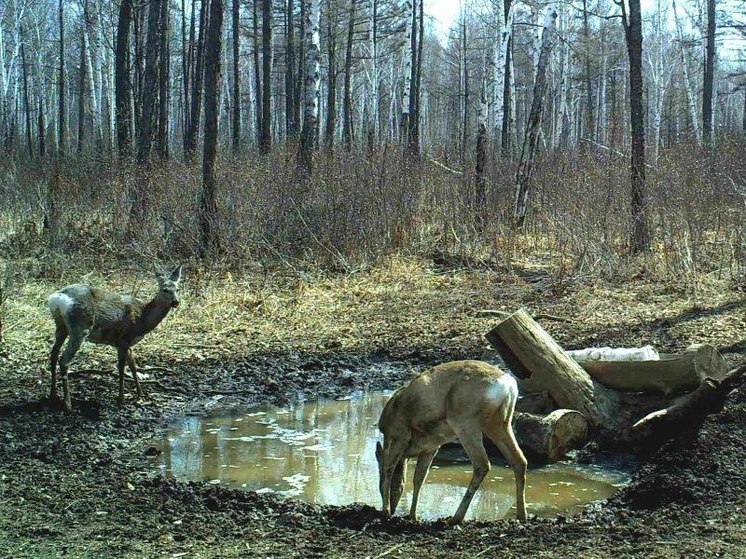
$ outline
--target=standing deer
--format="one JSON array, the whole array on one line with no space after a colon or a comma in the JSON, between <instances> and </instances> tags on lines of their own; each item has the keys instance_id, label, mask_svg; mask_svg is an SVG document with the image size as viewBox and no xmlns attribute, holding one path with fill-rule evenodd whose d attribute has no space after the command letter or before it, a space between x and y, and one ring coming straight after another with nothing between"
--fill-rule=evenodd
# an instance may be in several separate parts
<instances>
[{"instance_id":1,"label":"standing deer","mask_svg":"<svg viewBox=\"0 0 746 559\"><path fill-rule=\"evenodd\" d=\"M417 457L409 518L415 520L419 493L437 451L441 445L457 438L472 462L473 476L466 492L451 522L455 524L462 522L474 495L491 466L481 436L486 435L494 442L513 469L516 482L517 515L520 520L526 520L525 485L527 462L515 438L511 424L518 393L517 383L512 376L489 364L478 361L468 360L442 364L427 371L396 392L387 403L381 415L378 426L383 435L383 445L377 442L376 455L379 471L379 486L385 516L393 513L403 492L407 458Z\"/></svg>"},{"instance_id":2,"label":"standing deer","mask_svg":"<svg viewBox=\"0 0 746 559\"><path fill-rule=\"evenodd\" d=\"M145 395L140 385L131 348L162 321L171 309L179 305L178 290L182 268L179 264L168 277L156 271L158 290L150 301L144 301L128 295L120 295L82 284L71 285L52 294L48 300L48 306L56 324L55 341L50 353L51 377L50 400L57 400L57 366L58 360L63 383L64 407L67 412L72 411L68 378L68 366L84 342L88 340L94 343L117 347L118 357L119 387L118 405L124 405L124 374L125 364L129 365L135 384L138 398ZM67 345L60 359L61 346L69 335Z\"/></svg>"}]
</instances>

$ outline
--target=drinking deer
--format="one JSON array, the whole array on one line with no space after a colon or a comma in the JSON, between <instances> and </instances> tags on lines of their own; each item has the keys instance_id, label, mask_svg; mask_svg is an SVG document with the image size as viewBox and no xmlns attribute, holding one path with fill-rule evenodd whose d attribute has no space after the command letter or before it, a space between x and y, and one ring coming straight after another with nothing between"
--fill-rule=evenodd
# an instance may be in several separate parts
<instances>
[{"instance_id":1,"label":"drinking deer","mask_svg":"<svg viewBox=\"0 0 746 559\"><path fill-rule=\"evenodd\" d=\"M385 516L393 513L403 492L407 458L417 457L414 475L413 493L409 517L416 521L416 510L420 489L438 449L444 443L458 439L472 462L473 475L466 492L451 522L458 523L462 522L474 495L491 466L483 444L482 435L487 435L496 445L513 469L516 482L517 516L521 520L526 520L525 485L527 462L515 438L511 424L518 393L517 383L512 376L489 364L479 361L468 360L441 364L425 372L397 391L387 403L381 415L378 426L383 435L383 444L377 443L376 454L379 470L379 486Z\"/></svg>"},{"instance_id":2,"label":"drinking deer","mask_svg":"<svg viewBox=\"0 0 746 559\"><path fill-rule=\"evenodd\" d=\"M131 348L162 321L171 309L179 305L178 291L182 268L179 264L168 277L156 270L158 290L150 301L144 301L128 295L120 295L83 284L70 285L52 294L47 302L56 325L55 339L50 356L51 378L50 400L57 400L57 368L58 360L63 385L64 407L67 412L72 410L68 378L68 366L84 342L88 340L94 343L117 347L118 357L119 387L118 404L122 405L124 401L124 374L125 364L129 365L135 384L138 398L145 395L140 385ZM67 345L60 358L61 347L69 335Z\"/></svg>"}]
</instances>

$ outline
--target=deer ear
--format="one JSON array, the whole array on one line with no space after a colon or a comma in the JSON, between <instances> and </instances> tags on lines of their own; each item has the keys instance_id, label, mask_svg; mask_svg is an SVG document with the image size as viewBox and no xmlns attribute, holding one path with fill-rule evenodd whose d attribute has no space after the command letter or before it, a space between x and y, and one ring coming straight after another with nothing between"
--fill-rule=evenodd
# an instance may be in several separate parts
<instances>
[{"instance_id":1,"label":"deer ear","mask_svg":"<svg viewBox=\"0 0 746 559\"><path fill-rule=\"evenodd\" d=\"M181 280L182 266L183 265L178 265L172 272L169 278L172 282L177 283Z\"/></svg>"},{"instance_id":2,"label":"deer ear","mask_svg":"<svg viewBox=\"0 0 746 559\"><path fill-rule=\"evenodd\" d=\"M154 264L153 266L153 270L155 277L155 278L160 285L165 279L165 277L162 271L158 266L158 265Z\"/></svg>"}]
</instances>

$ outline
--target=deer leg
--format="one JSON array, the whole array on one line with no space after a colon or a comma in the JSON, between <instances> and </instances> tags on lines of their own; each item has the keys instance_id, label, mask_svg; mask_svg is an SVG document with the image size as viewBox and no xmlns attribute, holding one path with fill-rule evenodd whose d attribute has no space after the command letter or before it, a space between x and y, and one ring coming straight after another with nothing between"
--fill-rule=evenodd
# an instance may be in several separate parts
<instances>
[{"instance_id":1,"label":"deer leg","mask_svg":"<svg viewBox=\"0 0 746 559\"><path fill-rule=\"evenodd\" d=\"M517 516L519 520L525 521L527 517L525 498L525 483L527 467L527 461L515 438L510 422L506 423L500 417L498 426L493 426L485 430L486 434L497 446L513 470L516 483L516 498Z\"/></svg>"},{"instance_id":2,"label":"deer leg","mask_svg":"<svg viewBox=\"0 0 746 559\"><path fill-rule=\"evenodd\" d=\"M419 494L422 484L426 478L433 460L437 452L438 448L419 454L416 465L413 480L413 494L409 517L412 521L416 521L416 509L417 507Z\"/></svg>"},{"instance_id":3,"label":"deer leg","mask_svg":"<svg viewBox=\"0 0 746 559\"><path fill-rule=\"evenodd\" d=\"M128 348L124 347L118 347L118 357L117 364L119 376L119 384L118 397L117 402L118 406L123 406L124 402L124 374L127 358Z\"/></svg>"},{"instance_id":4,"label":"deer leg","mask_svg":"<svg viewBox=\"0 0 746 559\"><path fill-rule=\"evenodd\" d=\"M63 384L64 408L66 412L71 412L72 410L68 376L68 366L79 350L82 344L86 339L88 335L88 330L69 331L70 338L64 351L59 361L59 366Z\"/></svg>"},{"instance_id":5,"label":"deer leg","mask_svg":"<svg viewBox=\"0 0 746 559\"><path fill-rule=\"evenodd\" d=\"M138 397L146 397L146 395L140 384L137 372L137 366L135 361L133 355L131 348L127 350L126 359L128 365L133 377L135 384Z\"/></svg>"},{"instance_id":6,"label":"deer leg","mask_svg":"<svg viewBox=\"0 0 746 559\"><path fill-rule=\"evenodd\" d=\"M482 429L478 422L474 421L456 423L449 420L449 424L456 433L461 444L472 462L473 472L472 478L465 494L456 512L452 518L450 523L457 524L462 522L474 496L481 483L491 467L490 462L482 442Z\"/></svg>"},{"instance_id":7,"label":"deer leg","mask_svg":"<svg viewBox=\"0 0 746 559\"><path fill-rule=\"evenodd\" d=\"M381 492L383 504L383 513L387 516L394 513L395 506L403 490L404 466L404 454L409 442L409 438L405 440L397 440L384 450L383 464L382 469ZM395 481L397 487L392 487Z\"/></svg>"},{"instance_id":8,"label":"deer leg","mask_svg":"<svg viewBox=\"0 0 746 559\"><path fill-rule=\"evenodd\" d=\"M56 321L55 341L52 347L50 354L51 385L49 399L51 401L55 401L58 399L57 388L57 366L62 345L67 337L68 333L64 323Z\"/></svg>"}]
</instances>

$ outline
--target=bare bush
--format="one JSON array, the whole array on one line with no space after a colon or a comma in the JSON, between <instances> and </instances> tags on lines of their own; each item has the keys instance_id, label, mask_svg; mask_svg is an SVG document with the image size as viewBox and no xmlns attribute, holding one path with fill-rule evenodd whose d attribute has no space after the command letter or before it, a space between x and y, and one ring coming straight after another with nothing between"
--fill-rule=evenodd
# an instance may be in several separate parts
<instances>
[{"instance_id":1,"label":"bare bush","mask_svg":"<svg viewBox=\"0 0 746 559\"><path fill-rule=\"evenodd\" d=\"M553 262L559 275L602 272L610 277L622 275L629 252L629 180L627 159L606 151L544 153L538 158L526 230L519 236L509 231L514 165L496 159L487 170L487 204L481 216L475 212L473 176L427 158L415 163L396 147L384 146L371 153L320 153L311 180L298 180L293 148L277 149L268 157L246 154L219 161L218 174L220 261L226 265L240 267L254 261L303 260L334 268L347 269L391 253L455 253L503 264L527 254ZM139 174L127 167L112 168L97 160L69 160L63 168L21 172L9 161L0 170L0 190L9 202L0 211L0 222L18 233L25 221L40 223L44 213L38 197L53 172L60 174L55 199L58 215L53 247L49 245L51 235L36 242L47 242L50 250L86 256L119 256L124 253L186 259L197 253L200 174L197 165L178 161L164 162L149 168L150 205L146 219L134 238L127 238L131 194ZM742 278L746 267L746 163L741 156L743 143L729 140L715 153L684 144L662 151L655 167L648 169L653 242L652 262L672 277L694 278L699 272Z\"/></svg>"}]
</instances>

